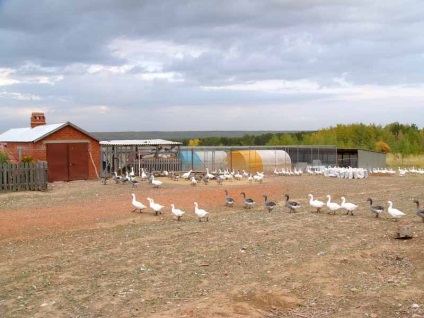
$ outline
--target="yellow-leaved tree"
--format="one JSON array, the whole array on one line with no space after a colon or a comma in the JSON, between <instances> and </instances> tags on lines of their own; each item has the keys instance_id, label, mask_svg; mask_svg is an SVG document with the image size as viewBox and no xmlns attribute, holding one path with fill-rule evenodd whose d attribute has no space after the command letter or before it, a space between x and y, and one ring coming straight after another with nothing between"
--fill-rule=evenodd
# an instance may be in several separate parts
<instances>
[{"instance_id":1,"label":"yellow-leaved tree","mask_svg":"<svg viewBox=\"0 0 424 318\"><path fill-rule=\"evenodd\" d=\"M386 143L382 141L378 141L376 144L375 148L377 152L378 151L387 153L391 153L391 149L389 145Z\"/></svg>"},{"instance_id":2,"label":"yellow-leaved tree","mask_svg":"<svg viewBox=\"0 0 424 318\"><path fill-rule=\"evenodd\" d=\"M188 143L188 146L199 146L200 142L200 139L190 139Z\"/></svg>"}]
</instances>

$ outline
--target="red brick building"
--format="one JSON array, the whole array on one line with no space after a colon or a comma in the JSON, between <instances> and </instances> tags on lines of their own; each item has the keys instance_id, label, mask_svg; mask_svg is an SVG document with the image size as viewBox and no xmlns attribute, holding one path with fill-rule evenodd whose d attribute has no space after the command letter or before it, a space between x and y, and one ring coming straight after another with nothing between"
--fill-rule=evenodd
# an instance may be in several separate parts
<instances>
[{"instance_id":1,"label":"red brick building","mask_svg":"<svg viewBox=\"0 0 424 318\"><path fill-rule=\"evenodd\" d=\"M56 124L46 124L44 113L33 113L31 117L31 127L23 128L11 129L0 135L0 143L7 152L11 160L21 161L24 156L31 156L37 161L48 161L48 168L49 182L56 181L66 181L92 179L97 178L100 166L100 145L98 140L85 131L69 122Z\"/></svg>"}]
</instances>

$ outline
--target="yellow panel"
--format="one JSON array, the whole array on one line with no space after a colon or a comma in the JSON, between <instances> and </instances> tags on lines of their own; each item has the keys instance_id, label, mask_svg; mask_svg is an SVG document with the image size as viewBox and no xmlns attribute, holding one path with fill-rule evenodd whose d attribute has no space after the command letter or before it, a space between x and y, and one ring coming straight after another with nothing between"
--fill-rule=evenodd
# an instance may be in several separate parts
<instances>
[{"instance_id":1,"label":"yellow panel","mask_svg":"<svg viewBox=\"0 0 424 318\"><path fill-rule=\"evenodd\" d=\"M253 150L242 150L240 151L232 151L231 156L227 156L228 167L230 167L232 162L232 167L235 171L240 170L240 171L245 170L245 171L255 173L259 171L263 171L263 163L262 159L260 155L257 151Z\"/></svg>"}]
</instances>

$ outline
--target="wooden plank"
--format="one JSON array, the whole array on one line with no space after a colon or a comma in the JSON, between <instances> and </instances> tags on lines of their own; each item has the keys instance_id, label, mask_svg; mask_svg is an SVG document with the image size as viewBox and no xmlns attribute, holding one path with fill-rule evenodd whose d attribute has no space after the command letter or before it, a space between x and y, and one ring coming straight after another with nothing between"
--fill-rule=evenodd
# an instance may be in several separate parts
<instances>
[{"instance_id":1,"label":"wooden plank","mask_svg":"<svg viewBox=\"0 0 424 318\"><path fill-rule=\"evenodd\" d=\"M21 191L22 184L21 181L21 170L24 165L25 164L19 163L21 164L18 164L17 168L14 172L14 173L16 177L16 191Z\"/></svg>"},{"instance_id":2,"label":"wooden plank","mask_svg":"<svg viewBox=\"0 0 424 318\"><path fill-rule=\"evenodd\" d=\"M31 184L30 180L31 172L31 165L29 164L27 164L25 168L25 174L26 186L26 190L31 190Z\"/></svg>"},{"instance_id":3,"label":"wooden plank","mask_svg":"<svg viewBox=\"0 0 424 318\"><path fill-rule=\"evenodd\" d=\"M4 172L5 170L4 165L6 164L2 164L1 166L0 164L0 191L4 191L4 183L5 185L4 176Z\"/></svg>"}]
</instances>

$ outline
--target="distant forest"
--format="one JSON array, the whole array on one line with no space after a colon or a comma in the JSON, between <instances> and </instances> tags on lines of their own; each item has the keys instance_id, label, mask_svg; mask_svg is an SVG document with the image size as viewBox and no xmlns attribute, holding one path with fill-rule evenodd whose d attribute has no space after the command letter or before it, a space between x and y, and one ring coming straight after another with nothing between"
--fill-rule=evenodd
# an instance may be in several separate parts
<instances>
[{"instance_id":1,"label":"distant forest","mask_svg":"<svg viewBox=\"0 0 424 318\"><path fill-rule=\"evenodd\" d=\"M217 136L194 139L179 139L184 145L199 146L265 146L306 145L335 145L339 148L356 148L386 152L390 152L404 156L424 154L424 129L420 129L414 124L411 125L395 122L384 126L376 125L354 124L344 125L340 124L334 127L326 128L318 131L290 132L274 133L270 132L258 135L245 134L243 137L221 137Z\"/></svg>"},{"instance_id":2,"label":"distant forest","mask_svg":"<svg viewBox=\"0 0 424 318\"><path fill-rule=\"evenodd\" d=\"M353 124L345 125L340 124L336 126L315 131L172 131L130 132L93 132L92 135L101 140L144 139L164 139L181 142L187 146L276 146L299 145L334 145L340 148L356 148L394 153L403 156L424 154L424 129L420 129L414 124L409 125L396 122L384 126L378 125Z\"/></svg>"}]
</instances>

